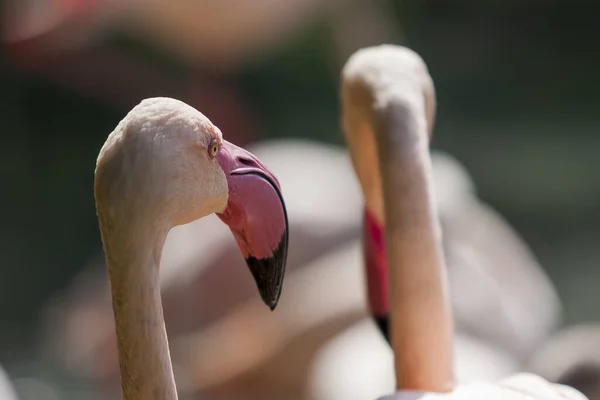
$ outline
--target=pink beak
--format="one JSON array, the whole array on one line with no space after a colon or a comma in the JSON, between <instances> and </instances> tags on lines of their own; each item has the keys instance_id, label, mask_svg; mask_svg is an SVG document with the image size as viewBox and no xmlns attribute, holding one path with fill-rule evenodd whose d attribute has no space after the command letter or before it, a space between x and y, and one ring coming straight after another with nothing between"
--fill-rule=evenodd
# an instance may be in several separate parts
<instances>
[{"instance_id":1,"label":"pink beak","mask_svg":"<svg viewBox=\"0 0 600 400\"><path fill-rule=\"evenodd\" d=\"M388 267L385 243L385 236L384 227L380 225L367 209L365 210L364 221L363 244L365 259L369 308L373 318L386 339L389 341L388 316L390 309Z\"/></svg>"},{"instance_id":2,"label":"pink beak","mask_svg":"<svg viewBox=\"0 0 600 400\"><path fill-rule=\"evenodd\" d=\"M287 213L279 182L271 171L255 155L224 140L216 158L226 175L229 189L228 205L222 214L217 214L221 220L229 226L241 250L256 283L262 299L273 311L276 307L281 294L286 265L288 241L288 222Z\"/></svg>"}]
</instances>

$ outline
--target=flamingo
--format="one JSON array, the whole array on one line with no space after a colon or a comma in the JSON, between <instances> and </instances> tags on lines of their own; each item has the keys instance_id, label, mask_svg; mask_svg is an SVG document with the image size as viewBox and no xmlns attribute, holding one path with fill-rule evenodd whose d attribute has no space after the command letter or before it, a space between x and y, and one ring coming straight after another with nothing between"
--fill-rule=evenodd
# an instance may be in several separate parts
<instances>
[{"instance_id":1,"label":"flamingo","mask_svg":"<svg viewBox=\"0 0 600 400\"><path fill-rule=\"evenodd\" d=\"M132 109L108 137L98 156L94 189L97 213L110 283L117 338L123 397L127 400L177 400L177 394L162 309L159 280L159 263L167 233L172 227L189 223L215 212L229 227L239 246L256 283L262 300L272 311L276 307L281 294L286 262L288 235L286 210L278 180L263 163L250 153L224 140L220 131L199 111L180 101L168 98L145 99Z\"/></svg>"},{"instance_id":2,"label":"flamingo","mask_svg":"<svg viewBox=\"0 0 600 400\"><path fill-rule=\"evenodd\" d=\"M497 213L482 204L474 206L473 185L467 173L452 160L438 155L432 184L438 195L443 194L442 198L434 198L445 235L443 242L450 278L454 280L465 274L465 266L472 271L466 272L471 280L475 271L484 272L480 266L468 264L485 264L490 262L483 259L504 253L499 259L502 265L492 265L484 271L498 284L483 278L477 288L452 292L451 300L461 326L476 336L485 338L510 351L518 362L522 362L533 352L536 347L557 324L558 299L547 276L534 265L533 257L516 235ZM368 200L364 216L363 241L368 289L369 308L373 318L385 338L389 343L388 315L389 311L388 272L380 204L378 208L368 203L381 200ZM430 136L433 131L436 103L433 82L429 78L423 79L426 123ZM480 291L497 292L499 286L511 287L511 295L500 302L491 302L487 305L473 304L489 296L481 296ZM528 294L534 290L547 301L542 304ZM476 251L464 255L464 243L469 243ZM501 327L494 323L501 313L506 321ZM534 312L539 318L533 319L523 313ZM469 282L456 282L453 286L466 286ZM368 174L363 180L371 179ZM357 170L360 179L362 172Z\"/></svg>"},{"instance_id":3,"label":"flamingo","mask_svg":"<svg viewBox=\"0 0 600 400\"><path fill-rule=\"evenodd\" d=\"M342 124L347 144L364 197L367 224L384 232L386 257L389 262L389 298L386 285L375 288L374 284L388 279L369 276L370 309L382 311L389 307L389 329L382 323L381 328L389 333L389 340L394 350L394 362L397 393L381 400L496 398L516 399L535 398L542 399L561 398L586 399L580 392L567 386L552 384L534 374L518 374L498 383L478 382L457 387L454 380L453 339L453 318L448 299L445 262L442 247L440 222L435 205L428 143L432 134L435 111L435 93L432 79L424 62L418 54L401 46L383 45L359 50L351 56L344 67L342 75ZM375 290L382 294L379 298L373 297ZM378 271L384 275L387 271L383 268ZM367 259L370 250L367 244Z\"/></svg>"}]
</instances>

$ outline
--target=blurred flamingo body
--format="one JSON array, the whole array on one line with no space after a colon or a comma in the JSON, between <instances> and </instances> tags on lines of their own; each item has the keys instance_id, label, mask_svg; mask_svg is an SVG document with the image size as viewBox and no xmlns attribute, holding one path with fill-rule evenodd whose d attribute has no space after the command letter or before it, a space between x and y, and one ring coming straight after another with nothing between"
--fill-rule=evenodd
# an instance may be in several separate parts
<instances>
[{"instance_id":1,"label":"blurred flamingo body","mask_svg":"<svg viewBox=\"0 0 600 400\"><path fill-rule=\"evenodd\" d=\"M286 284L287 294L280 313L264 316L259 300L248 297L251 282L242 272L243 261L234 250L235 243L224 225L211 215L187 225L176 227L168 235L161 262L161 282L165 315L174 343L171 355L180 361L190 380L190 390L209 391L215 396L225 390L228 394L242 393L260 398L273 391L288 396L331 399L321 395L336 389L358 394L361 386L372 398L393 388L392 354L368 319L360 237L362 202L347 153L336 147L299 140L274 140L249 148L270 166L286 189L286 201L291 229ZM519 237L500 216L477 198L471 179L462 165L449 154L432 152L433 179L443 234L443 245L449 271L451 300L457 321L456 368L458 382L465 383L480 379L497 379L519 370L519 357L531 351L555 327L559 305L552 286ZM80 276L66 295L58 298L47 314L47 345L68 369L80 375L115 379L116 348L103 270L90 269ZM334 384L345 374L335 365L345 364L354 378L347 377L355 386ZM241 352L237 346L256 340L271 344L247 347ZM315 293L317 302L307 302L304 293ZM510 255L493 250L498 247L511 250ZM349 335L360 342L359 347L346 339ZM358 348L366 349L368 359L359 355ZM299 167L306 164L319 170ZM291 357L298 361L293 364L287 362ZM198 244L195 237L206 237Z\"/></svg>"},{"instance_id":2,"label":"blurred flamingo body","mask_svg":"<svg viewBox=\"0 0 600 400\"><path fill-rule=\"evenodd\" d=\"M584 393L591 400L600 400L600 323L586 323L566 327L557 332L542 344L529 363L530 370L550 381L572 386Z\"/></svg>"}]
</instances>

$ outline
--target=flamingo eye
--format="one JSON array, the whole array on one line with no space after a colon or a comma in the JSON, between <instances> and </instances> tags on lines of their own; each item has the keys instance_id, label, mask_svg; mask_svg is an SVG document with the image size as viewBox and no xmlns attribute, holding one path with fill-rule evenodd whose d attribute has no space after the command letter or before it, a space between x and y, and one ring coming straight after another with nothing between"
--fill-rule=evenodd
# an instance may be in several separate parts
<instances>
[{"instance_id":1,"label":"flamingo eye","mask_svg":"<svg viewBox=\"0 0 600 400\"><path fill-rule=\"evenodd\" d=\"M212 160L215 157L219 150L219 144L217 140L216 139L212 139L207 149L208 151L209 156Z\"/></svg>"}]
</instances>

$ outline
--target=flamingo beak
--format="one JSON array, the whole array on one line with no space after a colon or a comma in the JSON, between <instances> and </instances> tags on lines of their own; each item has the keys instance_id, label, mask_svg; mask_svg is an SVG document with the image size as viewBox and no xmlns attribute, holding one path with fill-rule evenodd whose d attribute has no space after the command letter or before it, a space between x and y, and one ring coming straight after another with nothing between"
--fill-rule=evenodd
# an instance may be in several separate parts
<instances>
[{"instance_id":1,"label":"flamingo beak","mask_svg":"<svg viewBox=\"0 0 600 400\"><path fill-rule=\"evenodd\" d=\"M363 247L364 251L367 283L368 303L370 311L379 329L389 343L389 335L388 316L390 309L390 299L389 288L388 267L385 243L385 236L384 227L380 224L369 210L365 209L363 228Z\"/></svg>"},{"instance_id":2,"label":"flamingo beak","mask_svg":"<svg viewBox=\"0 0 600 400\"><path fill-rule=\"evenodd\" d=\"M278 303L281 294L286 265L288 241L288 218L279 183L273 173L253 154L224 140L216 158L225 173L229 189L228 205L222 213L216 215L229 226L241 250L259 291L261 298L270 309L274 310Z\"/></svg>"}]
</instances>

